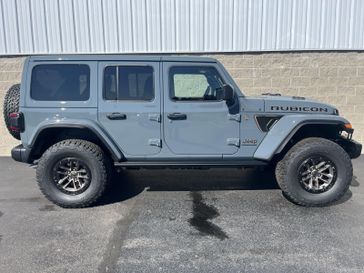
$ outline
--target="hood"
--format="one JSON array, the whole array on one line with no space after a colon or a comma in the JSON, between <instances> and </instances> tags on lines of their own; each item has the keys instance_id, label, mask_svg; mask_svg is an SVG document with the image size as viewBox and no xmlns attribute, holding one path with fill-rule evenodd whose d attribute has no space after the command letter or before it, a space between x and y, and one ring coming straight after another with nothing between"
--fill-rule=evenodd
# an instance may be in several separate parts
<instances>
[{"instance_id":1,"label":"hood","mask_svg":"<svg viewBox=\"0 0 364 273\"><path fill-rule=\"evenodd\" d=\"M309 99L302 97L298 97L294 96L290 97L289 96L271 95L264 95L259 98L264 99L265 112L270 113L296 113L317 114L321 114L338 115L338 110L334 106Z\"/></svg>"}]
</instances>

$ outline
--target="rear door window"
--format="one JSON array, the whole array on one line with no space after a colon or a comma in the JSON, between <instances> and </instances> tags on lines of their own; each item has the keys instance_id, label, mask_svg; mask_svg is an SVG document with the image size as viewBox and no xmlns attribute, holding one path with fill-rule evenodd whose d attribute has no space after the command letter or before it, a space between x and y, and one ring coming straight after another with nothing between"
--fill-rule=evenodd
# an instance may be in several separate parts
<instances>
[{"instance_id":1,"label":"rear door window","mask_svg":"<svg viewBox=\"0 0 364 273\"><path fill-rule=\"evenodd\" d=\"M117 101L125 100L150 101L154 99L154 81L153 68L150 66L107 66L104 71L104 89L103 96L105 100L119 100Z\"/></svg>"},{"instance_id":2,"label":"rear door window","mask_svg":"<svg viewBox=\"0 0 364 273\"><path fill-rule=\"evenodd\" d=\"M35 66L32 71L31 84L31 98L40 101L87 101L90 97L90 69L88 65L80 64L46 64Z\"/></svg>"}]
</instances>

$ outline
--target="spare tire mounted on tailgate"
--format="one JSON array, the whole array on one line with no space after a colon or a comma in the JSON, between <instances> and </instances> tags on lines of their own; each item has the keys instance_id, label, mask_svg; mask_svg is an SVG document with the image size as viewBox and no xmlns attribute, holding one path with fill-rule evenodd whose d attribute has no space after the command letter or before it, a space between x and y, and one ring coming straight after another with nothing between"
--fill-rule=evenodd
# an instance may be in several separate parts
<instances>
[{"instance_id":1,"label":"spare tire mounted on tailgate","mask_svg":"<svg viewBox=\"0 0 364 273\"><path fill-rule=\"evenodd\" d=\"M3 108L3 113L6 126L10 134L15 138L19 140L20 140L20 132L15 130L12 130L10 124L10 114L19 112L20 87L20 84L16 84L12 86L11 86L7 92L5 96Z\"/></svg>"}]
</instances>

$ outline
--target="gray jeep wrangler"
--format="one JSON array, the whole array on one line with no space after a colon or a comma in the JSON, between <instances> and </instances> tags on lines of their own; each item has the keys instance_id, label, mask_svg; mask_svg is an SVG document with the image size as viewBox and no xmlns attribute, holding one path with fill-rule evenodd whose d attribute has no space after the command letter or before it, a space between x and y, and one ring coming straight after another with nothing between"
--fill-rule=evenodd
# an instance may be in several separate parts
<instances>
[{"instance_id":1,"label":"gray jeep wrangler","mask_svg":"<svg viewBox=\"0 0 364 273\"><path fill-rule=\"evenodd\" d=\"M335 107L300 97L284 97L278 94L264 94L260 97L248 97L243 94L223 66L216 59L196 57L96 55L64 55L60 56L33 56L25 60L21 85L12 86L6 96L4 106L5 121L11 134L22 142L12 150L12 156L16 161L37 164L36 177L41 190L47 198L62 207L83 207L92 205L102 197L115 167L132 168L170 167L177 168L234 167L270 165L275 167L276 179L285 196L294 203L305 206L323 206L338 200L348 190L353 174L351 159L361 155L361 145L352 140L353 128L347 120L341 117Z\"/></svg>"}]
</instances>

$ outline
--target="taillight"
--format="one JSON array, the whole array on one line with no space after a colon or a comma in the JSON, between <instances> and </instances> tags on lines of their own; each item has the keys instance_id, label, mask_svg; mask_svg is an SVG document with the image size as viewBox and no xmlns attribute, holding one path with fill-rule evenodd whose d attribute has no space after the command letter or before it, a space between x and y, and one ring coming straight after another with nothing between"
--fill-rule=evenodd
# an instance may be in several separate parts
<instances>
[{"instance_id":1,"label":"taillight","mask_svg":"<svg viewBox=\"0 0 364 273\"><path fill-rule=\"evenodd\" d=\"M9 113L9 129L14 132L24 132L25 128L24 125L24 117L23 113L19 112Z\"/></svg>"}]
</instances>

